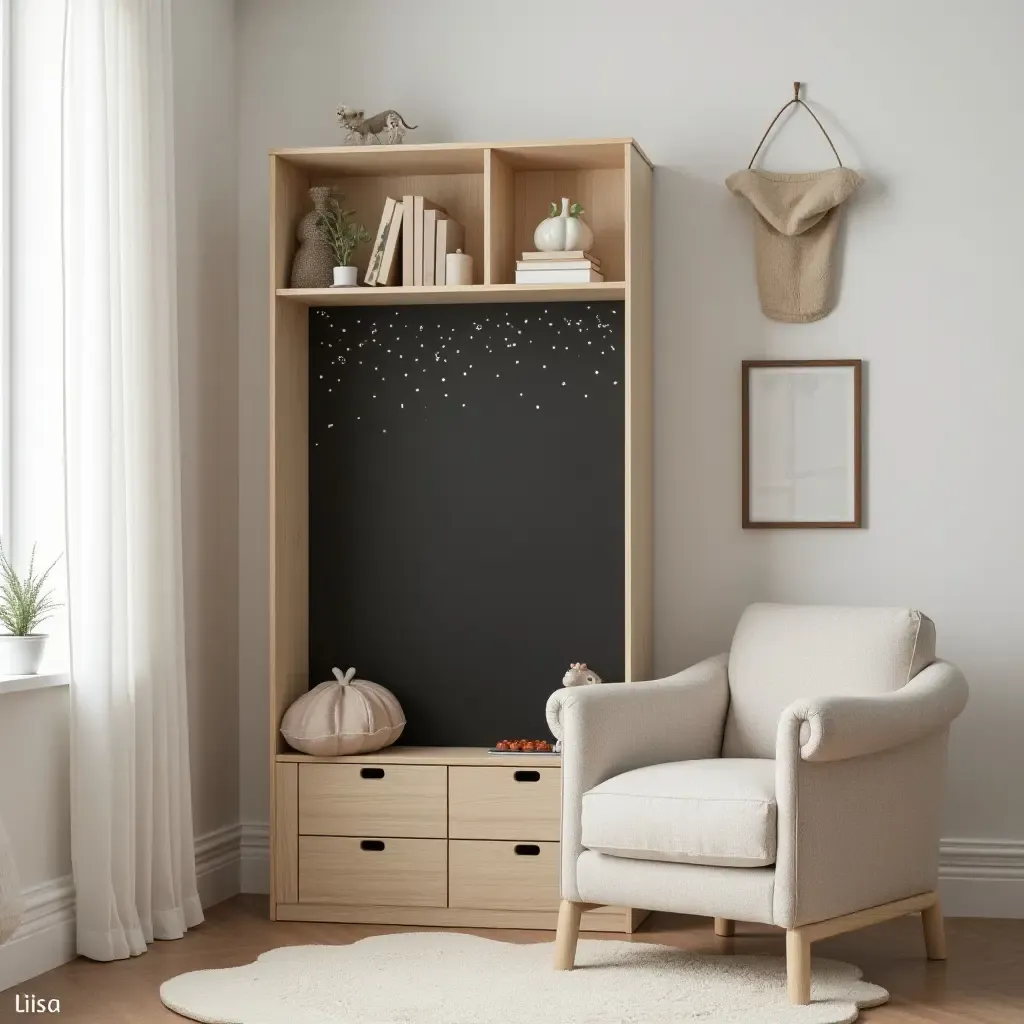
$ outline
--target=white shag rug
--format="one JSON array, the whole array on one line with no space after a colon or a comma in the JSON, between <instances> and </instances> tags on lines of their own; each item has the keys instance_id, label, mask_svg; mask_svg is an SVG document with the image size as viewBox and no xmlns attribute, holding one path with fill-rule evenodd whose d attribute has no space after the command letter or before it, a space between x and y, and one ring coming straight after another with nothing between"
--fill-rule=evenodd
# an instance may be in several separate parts
<instances>
[{"instance_id":1,"label":"white shag rug","mask_svg":"<svg viewBox=\"0 0 1024 1024\"><path fill-rule=\"evenodd\" d=\"M812 1004L794 1007L787 1002L785 960L772 956L698 954L644 942L580 940L575 971L557 972L551 968L553 947L550 943L513 944L456 932L382 934L347 945L290 946L269 951L248 966L183 974L164 983L159 993L165 1005L183 1016L209 1024L508 1024L519 1021L564 1024L845 1024L857 1020L859 1007L877 1006L888 999L887 990L861 980L859 967L831 960L813 959Z\"/></svg>"}]
</instances>

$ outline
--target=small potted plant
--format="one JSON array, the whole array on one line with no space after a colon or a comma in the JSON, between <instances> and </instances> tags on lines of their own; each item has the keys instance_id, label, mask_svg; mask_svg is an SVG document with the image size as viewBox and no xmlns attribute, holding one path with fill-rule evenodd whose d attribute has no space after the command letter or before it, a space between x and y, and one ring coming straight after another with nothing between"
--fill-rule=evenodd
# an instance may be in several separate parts
<instances>
[{"instance_id":1,"label":"small potted plant","mask_svg":"<svg viewBox=\"0 0 1024 1024\"><path fill-rule=\"evenodd\" d=\"M335 287L352 287L357 285L358 270L351 262L354 251L359 244L370 240L370 235L363 225L352 223L349 219L355 211L345 210L342 205L343 197L331 196L325 203L323 208L317 212L316 225L324 240L330 248L334 257L333 282Z\"/></svg>"},{"instance_id":2,"label":"small potted plant","mask_svg":"<svg viewBox=\"0 0 1024 1024\"><path fill-rule=\"evenodd\" d=\"M0 672L12 675L37 675L48 636L34 632L59 606L52 598L53 590L43 591L57 560L39 575L35 570L35 545L32 550L27 575L22 579L12 565L0 544L0 623L8 632L0 635Z\"/></svg>"}]
</instances>

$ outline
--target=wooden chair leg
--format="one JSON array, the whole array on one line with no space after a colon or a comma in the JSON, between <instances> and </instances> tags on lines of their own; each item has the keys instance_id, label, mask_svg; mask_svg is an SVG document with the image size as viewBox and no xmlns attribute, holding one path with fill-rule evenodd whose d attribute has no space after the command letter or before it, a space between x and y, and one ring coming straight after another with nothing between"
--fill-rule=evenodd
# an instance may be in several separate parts
<instances>
[{"instance_id":1,"label":"wooden chair leg","mask_svg":"<svg viewBox=\"0 0 1024 1024\"><path fill-rule=\"evenodd\" d=\"M799 929L789 929L786 935L786 953L789 1002L795 1005L806 1005L810 1003L811 970L810 939Z\"/></svg>"},{"instance_id":2,"label":"wooden chair leg","mask_svg":"<svg viewBox=\"0 0 1024 1024\"><path fill-rule=\"evenodd\" d=\"M731 937L735 936L735 921L730 919L720 918L716 917L714 920L714 932L716 936L723 937Z\"/></svg>"},{"instance_id":3,"label":"wooden chair leg","mask_svg":"<svg viewBox=\"0 0 1024 1024\"><path fill-rule=\"evenodd\" d=\"M923 909L921 913L927 959L932 960L945 960L947 956L943 917L940 903L937 896L935 902L930 906Z\"/></svg>"},{"instance_id":4,"label":"wooden chair leg","mask_svg":"<svg viewBox=\"0 0 1024 1024\"><path fill-rule=\"evenodd\" d=\"M571 970L574 966L575 957L582 914L585 908L583 904L562 899L559 910L555 943L554 970Z\"/></svg>"}]
</instances>

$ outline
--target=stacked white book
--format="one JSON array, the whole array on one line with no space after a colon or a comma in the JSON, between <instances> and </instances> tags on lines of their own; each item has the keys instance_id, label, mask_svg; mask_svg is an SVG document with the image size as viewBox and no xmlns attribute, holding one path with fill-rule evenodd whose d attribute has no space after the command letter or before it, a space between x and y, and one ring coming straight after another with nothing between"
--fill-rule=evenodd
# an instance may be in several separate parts
<instances>
[{"instance_id":1,"label":"stacked white book","mask_svg":"<svg viewBox=\"0 0 1024 1024\"><path fill-rule=\"evenodd\" d=\"M567 283L579 283L600 282L604 280L600 270L600 260L588 253L581 251L563 251L559 252L523 252L523 260L517 261L516 284Z\"/></svg>"}]
</instances>

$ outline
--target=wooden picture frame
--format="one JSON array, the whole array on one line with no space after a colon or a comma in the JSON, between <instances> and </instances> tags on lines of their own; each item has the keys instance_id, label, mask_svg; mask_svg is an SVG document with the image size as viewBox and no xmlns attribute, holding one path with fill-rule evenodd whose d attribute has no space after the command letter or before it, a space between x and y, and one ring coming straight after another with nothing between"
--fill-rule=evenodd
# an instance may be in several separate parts
<instances>
[{"instance_id":1,"label":"wooden picture frame","mask_svg":"<svg viewBox=\"0 0 1024 1024\"><path fill-rule=\"evenodd\" d=\"M862 524L862 360L745 360L742 364L742 524L744 529L860 528Z\"/></svg>"}]
</instances>

